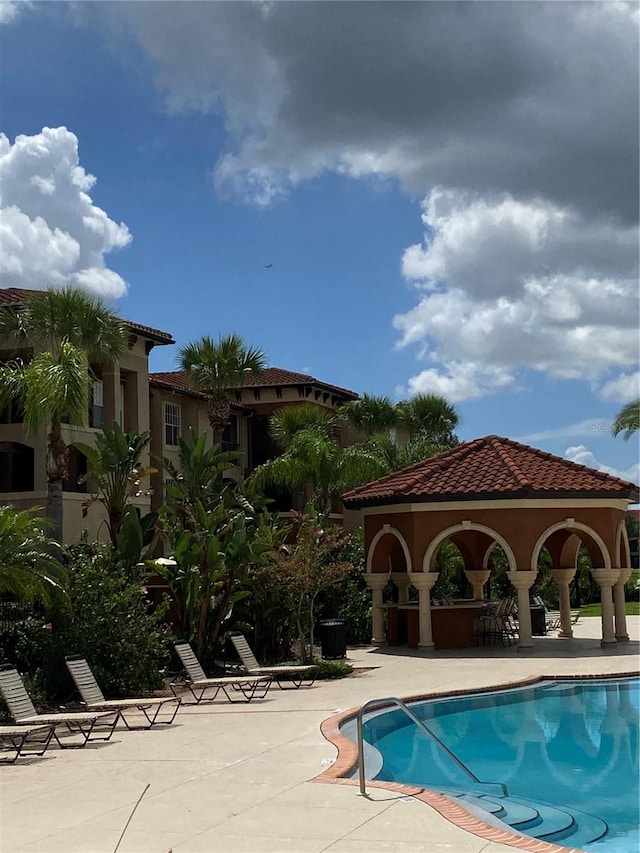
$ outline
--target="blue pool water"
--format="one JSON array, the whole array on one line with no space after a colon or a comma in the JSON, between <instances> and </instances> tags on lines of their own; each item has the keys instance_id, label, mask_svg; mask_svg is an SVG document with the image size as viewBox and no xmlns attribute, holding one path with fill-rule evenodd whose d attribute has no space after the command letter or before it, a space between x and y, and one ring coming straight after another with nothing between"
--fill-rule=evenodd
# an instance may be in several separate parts
<instances>
[{"instance_id":1,"label":"blue pool water","mask_svg":"<svg viewBox=\"0 0 640 853\"><path fill-rule=\"evenodd\" d=\"M411 709L482 783L478 785L400 709L382 710L367 717L364 728L365 741L373 747L366 750L366 777L415 784L448 793L485 821L506 823L516 831L562 845L600 853L636 853L640 848L640 815L638 741L640 681L636 678L543 682L533 687L413 703ZM354 723L345 725L345 735L355 736Z\"/></svg>"}]
</instances>

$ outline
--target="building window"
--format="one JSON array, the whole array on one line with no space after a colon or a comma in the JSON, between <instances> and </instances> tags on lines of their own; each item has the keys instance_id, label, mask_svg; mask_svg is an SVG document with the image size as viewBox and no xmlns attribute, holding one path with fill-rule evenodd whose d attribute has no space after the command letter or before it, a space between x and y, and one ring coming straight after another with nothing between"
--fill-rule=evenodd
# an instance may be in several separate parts
<instances>
[{"instance_id":1,"label":"building window","mask_svg":"<svg viewBox=\"0 0 640 853\"><path fill-rule=\"evenodd\" d=\"M32 448L16 442L2 442L0 446L0 492L22 492L34 490L34 452Z\"/></svg>"},{"instance_id":2,"label":"building window","mask_svg":"<svg viewBox=\"0 0 640 853\"><path fill-rule=\"evenodd\" d=\"M177 446L180 433L180 428L181 416L180 406L172 403L164 402L164 409L165 439L165 445L170 446Z\"/></svg>"},{"instance_id":3,"label":"building window","mask_svg":"<svg viewBox=\"0 0 640 853\"><path fill-rule=\"evenodd\" d=\"M72 446L69 449L67 471L68 477L62 481L62 489L65 492L82 493L87 493L87 484L85 479L87 472L87 459L82 452Z\"/></svg>"},{"instance_id":4,"label":"building window","mask_svg":"<svg viewBox=\"0 0 640 853\"><path fill-rule=\"evenodd\" d=\"M101 428L104 422L104 388L103 381L96 378L93 382L93 388L92 403L90 411L89 425L94 428Z\"/></svg>"},{"instance_id":5,"label":"building window","mask_svg":"<svg viewBox=\"0 0 640 853\"><path fill-rule=\"evenodd\" d=\"M236 415L232 415L229 422L225 427L222 434L221 443L221 450L230 452L238 450L238 418Z\"/></svg>"}]
</instances>

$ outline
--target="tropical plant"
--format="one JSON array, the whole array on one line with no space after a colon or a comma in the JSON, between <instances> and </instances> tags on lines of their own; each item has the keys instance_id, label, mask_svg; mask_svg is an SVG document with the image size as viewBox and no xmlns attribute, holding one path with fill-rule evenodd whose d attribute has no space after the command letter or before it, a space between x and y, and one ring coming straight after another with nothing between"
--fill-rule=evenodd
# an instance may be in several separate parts
<instances>
[{"instance_id":1,"label":"tropical plant","mask_svg":"<svg viewBox=\"0 0 640 853\"><path fill-rule=\"evenodd\" d=\"M266 366L266 357L261 350L247 346L239 335L232 334L215 341L207 335L179 349L178 362L190 386L201 393L206 397L209 422L213 432L214 443L220 443L223 431L230 419L231 409L229 398L230 389L244 384L247 372L254 374L261 372Z\"/></svg>"},{"instance_id":2,"label":"tropical plant","mask_svg":"<svg viewBox=\"0 0 640 853\"><path fill-rule=\"evenodd\" d=\"M271 417L269 423L269 432L275 443L282 451L286 451L290 446L295 436L304 429L313 428L325 433L327 437L333 436L336 423L336 419L332 413L316 405L305 403L305 404L285 406L274 413Z\"/></svg>"},{"instance_id":3,"label":"tropical plant","mask_svg":"<svg viewBox=\"0 0 640 853\"><path fill-rule=\"evenodd\" d=\"M33 510L19 510L10 505L0 507L0 593L10 593L18 598L27 599L39 598L47 603L58 592L63 591L66 583L66 575L60 560L53 554L60 549L55 542L47 537L44 531L45 521L36 517Z\"/></svg>"},{"instance_id":4,"label":"tropical plant","mask_svg":"<svg viewBox=\"0 0 640 853\"><path fill-rule=\"evenodd\" d=\"M302 661L313 662L315 609L318 596L324 591L340 585L355 571L352 563L345 559L344 552L350 540L350 536L343 528L330 524L324 514L311 512L300 515L294 514L295 539L291 542L283 544L273 555L272 564L282 588L282 594L287 600L297 628Z\"/></svg>"},{"instance_id":5,"label":"tropical plant","mask_svg":"<svg viewBox=\"0 0 640 853\"><path fill-rule=\"evenodd\" d=\"M624 406L617 415L612 428L613 435L616 436L622 432L625 442L640 428L640 397Z\"/></svg>"},{"instance_id":6,"label":"tropical plant","mask_svg":"<svg viewBox=\"0 0 640 853\"><path fill-rule=\"evenodd\" d=\"M141 465L141 456L150 441L150 433L125 432L117 422L105 424L95 436L95 447L76 441L72 444L87 458L87 473L80 478L80 482L93 481L97 486L97 493L83 506L83 518L87 514L89 507L97 501L104 506L107 514L107 525L111 542L116 547L124 515L131 498L150 494L150 490L141 487L142 479L156 472L155 468Z\"/></svg>"},{"instance_id":7,"label":"tropical plant","mask_svg":"<svg viewBox=\"0 0 640 853\"><path fill-rule=\"evenodd\" d=\"M386 472L382 460L370 449L362 445L353 445L347 448L340 447L335 438L322 426L303 428L293 436L287 449L281 456L267 462L255 469L249 480L256 487L264 490L270 486L306 489L308 501L318 512L330 512L332 501L339 498L341 494L351 488L376 478Z\"/></svg>"},{"instance_id":8,"label":"tropical plant","mask_svg":"<svg viewBox=\"0 0 640 853\"><path fill-rule=\"evenodd\" d=\"M242 486L223 479L223 473L229 466L229 454L220 451L219 445L206 449L206 435L198 437L191 433L187 441L180 442L180 458L185 470L180 471L168 460L164 460L165 468L170 474L166 505L161 512L161 534L173 550L173 559L149 564L167 581L178 605L181 631L188 640L195 640L198 654L202 653L207 645L215 643L230 623L235 605L248 596L247 580L252 567L266 559L275 547L275 521L265 510L263 501L254 495L244 495Z\"/></svg>"},{"instance_id":9,"label":"tropical plant","mask_svg":"<svg viewBox=\"0 0 640 853\"><path fill-rule=\"evenodd\" d=\"M365 393L359 399L347 403L340 408L339 415L342 421L356 428L360 432L367 436L372 436L376 434L386 434L398 424L398 409L388 397L372 395Z\"/></svg>"},{"instance_id":10,"label":"tropical plant","mask_svg":"<svg viewBox=\"0 0 640 853\"><path fill-rule=\"evenodd\" d=\"M408 400L397 404L398 422L408 433L410 438L420 437L435 445L450 447L457 445L459 441L454 433L460 422L459 415L454 405L448 402L444 397L434 394L418 394Z\"/></svg>"},{"instance_id":11,"label":"tropical plant","mask_svg":"<svg viewBox=\"0 0 640 853\"><path fill-rule=\"evenodd\" d=\"M90 364L105 364L116 360L126 348L125 326L122 320L99 301L73 288L32 293L21 307L0 309L0 341L5 348L23 350L33 353L33 359L20 358L0 367L0 409L15 400L23 410L25 428L28 434L35 435L46 430L48 434L46 474L48 488L46 513L52 522L54 539L62 539L62 484L68 473L68 448L62 436L62 423L83 424L86 420L89 404Z\"/></svg>"}]
</instances>

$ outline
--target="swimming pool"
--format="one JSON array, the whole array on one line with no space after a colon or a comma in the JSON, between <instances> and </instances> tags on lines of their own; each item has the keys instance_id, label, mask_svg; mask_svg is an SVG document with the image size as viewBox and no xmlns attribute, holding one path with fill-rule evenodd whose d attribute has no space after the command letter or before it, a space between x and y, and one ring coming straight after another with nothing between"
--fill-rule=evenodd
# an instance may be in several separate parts
<instances>
[{"instance_id":1,"label":"swimming pool","mask_svg":"<svg viewBox=\"0 0 640 853\"><path fill-rule=\"evenodd\" d=\"M367 715L364 723L366 778L418 785L448 794L483 821L509 827L517 832L559 844L597 853L628 853L639 849L638 725L640 718L640 680L629 678L543 681L533 686L410 703L411 709L463 764L462 768L400 709L387 709ZM355 721L344 724L342 732L355 740Z\"/></svg>"}]
</instances>

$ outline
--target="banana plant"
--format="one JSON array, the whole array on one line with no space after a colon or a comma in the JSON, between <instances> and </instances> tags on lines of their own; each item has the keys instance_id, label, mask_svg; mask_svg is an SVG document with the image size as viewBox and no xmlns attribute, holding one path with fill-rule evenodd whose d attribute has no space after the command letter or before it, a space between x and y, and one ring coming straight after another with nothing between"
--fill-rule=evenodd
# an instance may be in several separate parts
<instances>
[{"instance_id":1,"label":"banana plant","mask_svg":"<svg viewBox=\"0 0 640 853\"><path fill-rule=\"evenodd\" d=\"M142 486L143 479L156 472L155 468L142 465L141 457L150 440L149 432L138 433L134 431L125 432L117 422L104 425L95 437L95 447L79 442L74 442L74 446L87 458L87 473L80 478L80 482L93 481L97 486L97 491L83 506L83 517L87 516L90 506L97 502L103 504L107 513L107 525L112 545L117 548L118 536L123 525L125 514L132 498L150 495L150 489Z\"/></svg>"}]
</instances>

